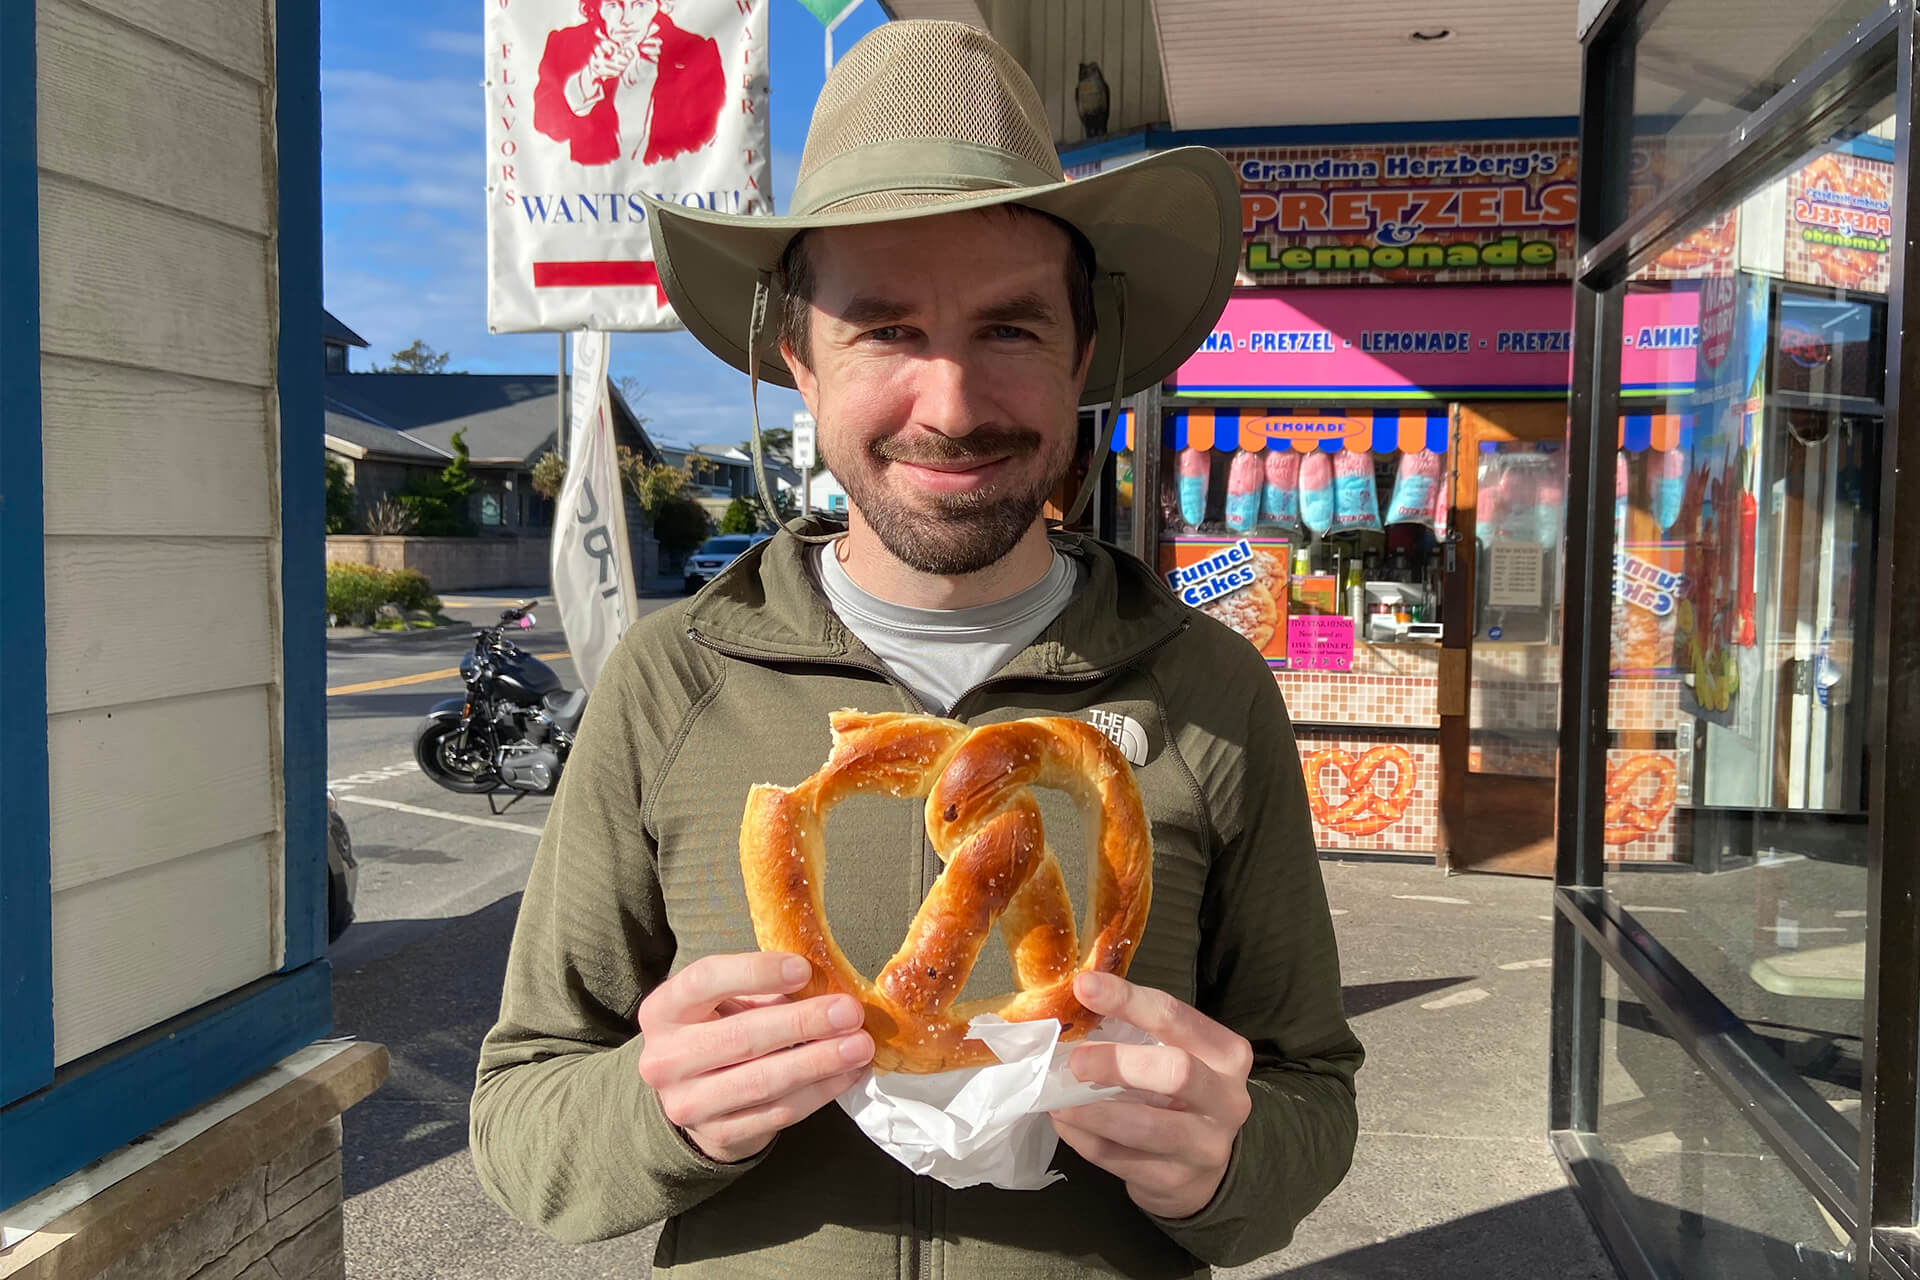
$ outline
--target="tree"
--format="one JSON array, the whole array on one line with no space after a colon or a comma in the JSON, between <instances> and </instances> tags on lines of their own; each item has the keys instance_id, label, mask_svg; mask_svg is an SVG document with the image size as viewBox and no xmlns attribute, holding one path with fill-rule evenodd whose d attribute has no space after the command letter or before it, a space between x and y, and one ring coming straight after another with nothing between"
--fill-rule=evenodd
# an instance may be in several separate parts
<instances>
[{"instance_id":1,"label":"tree","mask_svg":"<svg viewBox=\"0 0 1920 1280\"><path fill-rule=\"evenodd\" d=\"M464 441L464 431L455 431L449 440L455 455L453 459L441 472L440 480L449 499L457 501L464 511L466 500L476 488L477 482L469 469L470 451Z\"/></svg>"},{"instance_id":2,"label":"tree","mask_svg":"<svg viewBox=\"0 0 1920 1280\"><path fill-rule=\"evenodd\" d=\"M344 463L330 454L325 457L325 529L328 534L350 533L354 530L356 509L355 494Z\"/></svg>"},{"instance_id":3,"label":"tree","mask_svg":"<svg viewBox=\"0 0 1920 1280\"><path fill-rule=\"evenodd\" d=\"M718 526L719 534L742 534L756 532L759 524L757 504L744 497L736 497L731 500Z\"/></svg>"},{"instance_id":4,"label":"tree","mask_svg":"<svg viewBox=\"0 0 1920 1280\"><path fill-rule=\"evenodd\" d=\"M416 475L410 479L399 498L399 503L414 519L416 532L422 536L465 536L472 532L468 501L478 484L469 467L470 452L465 444L463 432L456 431L450 440L455 456L439 474Z\"/></svg>"},{"instance_id":5,"label":"tree","mask_svg":"<svg viewBox=\"0 0 1920 1280\"><path fill-rule=\"evenodd\" d=\"M375 372L395 372L437 374L445 372L450 359L450 353L437 352L422 340L416 338L409 346L393 353L389 365L376 368Z\"/></svg>"},{"instance_id":6,"label":"tree","mask_svg":"<svg viewBox=\"0 0 1920 1280\"><path fill-rule=\"evenodd\" d=\"M792 432L790 428L778 428L762 427L761 434L765 451L768 456L778 456L784 460L791 459L792 439ZM752 442L749 438L738 445L739 450L750 457L752 456Z\"/></svg>"},{"instance_id":7,"label":"tree","mask_svg":"<svg viewBox=\"0 0 1920 1280\"><path fill-rule=\"evenodd\" d=\"M613 380L637 422L644 428L649 419L640 410L640 405L648 390L635 375L622 375Z\"/></svg>"},{"instance_id":8,"label":"tree","mask_svg":"<svg viewBox=\"0 0 1920 1280\"><path fill-rule=\"evenodd\" d=\"M670 557L685 555L698 548L710 535L711 523L704 509L690 497L678 496L664 502L651 518L653 534L662 551Z\"/></svg>"},{"instance_id":9,"label":"tree","mask_svg":"<svg viewBox=\"0 0 1920 1280\"><path fill-rule=\"evenodd\" d=\"M566 473L566 463L554 452L548 451L536 463L531 474L531 484L536 494L549 501L557 501L563 487Z\"/></svg>"}]
</instances>

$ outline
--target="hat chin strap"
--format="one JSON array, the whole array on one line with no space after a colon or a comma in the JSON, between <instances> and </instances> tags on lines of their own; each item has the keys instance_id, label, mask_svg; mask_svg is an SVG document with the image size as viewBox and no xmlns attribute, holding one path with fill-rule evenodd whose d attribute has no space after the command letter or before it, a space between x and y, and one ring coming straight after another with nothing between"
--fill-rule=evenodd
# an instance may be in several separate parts
<instances>
[{"instance_id":1,"label":"hat chin strap","mask_svg":"<svg viewBox=\"0 0 1920 1280\"><path fill-rule=\"evenodd\" d=\"M1075 524L1084 512L1098 484L1120 414L1126 367L1125 359L1127 320L1125 273L1110 272L1107 277L1113 289L1118 320L1115 352L1116 360L1113 391L1104 427L1097 435L1096 446L1080 488L1062 523L1063 527Z\"/></svg>"},{"instance_id":2,"label":"hat chin strap","mask_svg":"<svg viewBox=\"0 0 1920 1280\"><path fill-rule=\"evenodd\" d=\"M751 446L752 458L761 505L775 528L784 528L804 541L824 543L836 540L841 534L810 535L802 532L803 518L797 517L791 521L783 521L773 498L774 492L765 465L765 449L758 405L758 350L761 336L765 329L771 302L771 272L761 271L755 283L746 344L752 425Z\"/></svg>"},{"instance_id":3,"label":"hat chin strap","mask_svg":"<svg viewBox=\"0 0 1920 1280\"><path fill-rule=\"evenodd\" d=\"M761 502L772 523L808 541L827 542L838 539L839 534L811 535L801 533L802 519L783 523L774 500L765 465L765 451L757 397L760 338L766 326L771 300L771 272L761 271L756 279L746 344L752 423L752 458ZM1117 319L1114 386L1104 426L1099 432L1087 472L1062 524L1069 527L1082 516L1099 481L1121 412L1126 366L1125 358L1127 327L1125 273L1109 272L1107 278L1114 292Z\"/></svg>"}]
</instances>

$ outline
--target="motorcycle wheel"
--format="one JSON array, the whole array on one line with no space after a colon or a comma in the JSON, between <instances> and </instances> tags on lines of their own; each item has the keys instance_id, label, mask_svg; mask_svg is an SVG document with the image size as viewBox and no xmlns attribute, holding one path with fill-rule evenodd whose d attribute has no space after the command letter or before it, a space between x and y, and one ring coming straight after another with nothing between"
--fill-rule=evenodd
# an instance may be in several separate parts
<instances>
[{"instance_id":1,"label":"motorcycle wheel","mask_svg":"<svg viewBox=\"0 0 1920 1280\"><path fill-rule=\"evenodd\" d=\"M457 721L442 721L421 732L415 743L416 762L425 774L443 788L462 794L485 794L497 789L499 781L491 766L461 751L458 741L462 729Z\"/></svg>"}]
</instances>

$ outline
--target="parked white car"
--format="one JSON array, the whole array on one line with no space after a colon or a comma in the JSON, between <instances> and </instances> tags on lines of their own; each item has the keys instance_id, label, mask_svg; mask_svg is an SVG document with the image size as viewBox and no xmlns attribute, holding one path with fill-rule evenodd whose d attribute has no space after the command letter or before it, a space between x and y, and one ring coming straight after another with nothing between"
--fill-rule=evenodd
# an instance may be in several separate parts
<instances>
[{"instance_id":1,"label":"parked white car","mask_svg":"<svg viewBox=\"0 0 1920 1280\"><path fill-rule=\"evenodd\" d=\"M711 538L687 558L685 569L685 590L691 594L709 581L741 554L757 543L767 540L771 535L766 533L717 535Z\"/></svg>"}]
</instances>

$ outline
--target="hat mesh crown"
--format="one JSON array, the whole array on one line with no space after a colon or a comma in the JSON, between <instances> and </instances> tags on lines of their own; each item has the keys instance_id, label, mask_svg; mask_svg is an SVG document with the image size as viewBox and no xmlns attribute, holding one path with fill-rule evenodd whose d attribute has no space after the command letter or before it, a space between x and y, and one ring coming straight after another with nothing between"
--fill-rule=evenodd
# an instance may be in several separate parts
<instances>
[{"instance_id":1,"label":"hat mesh crown","mask_svg":"<svg viewBox=\"0 0 1920 1280\"><path fill-rule=\"evenodd\" d=\"M913 139L955 140L1015 153L1059 179L1062 172L1039 95L1021 66L985 33L963 23L925 20L885 23L854 46L831 71L818 100L796 180L802 184L820 164L858 148Z\"/></svg>"}]
</instances>

